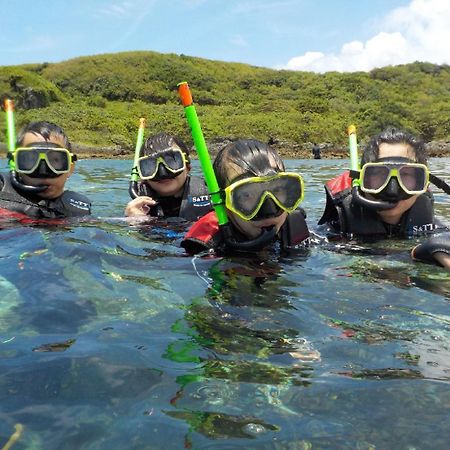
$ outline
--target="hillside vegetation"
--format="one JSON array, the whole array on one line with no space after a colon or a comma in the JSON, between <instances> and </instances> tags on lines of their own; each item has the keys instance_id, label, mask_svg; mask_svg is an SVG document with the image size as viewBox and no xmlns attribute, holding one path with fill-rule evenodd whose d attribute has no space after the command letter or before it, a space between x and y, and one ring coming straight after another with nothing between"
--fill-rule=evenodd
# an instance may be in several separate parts
<instances>
[{"instance_id":1,"label":"hillside vegetation","mask_svg":"<svg viewBox=\"0 0 450 450\"><path fill-rule=\"evenodd\" d=\"M376 69L369 72L315 74L307 72L279 71L242 64L214 61L180 55L145 52L129 52L77 58L59 63L0 67L0 96L14 98L16 106L16 129L31 120L49 120L60 124L67 132L72 141L83 145L116 148L129 152L133 151L139 117L147 117L146 135L163 130L177 134L191 143L190 134L177 94L176 85L181 81L189 81L206 139L211 142L216 138L254 137L265 141L282 142L293 148L300 148L304 143L323 142L345 147L347 141L346 130L349 123L356 123L358 130L358 137L361 142L388 125L398 126L419 134L427 141L438 140L450 141L450 66L419 63ZM0 141L5 142L4 126L1 128Z\"/></svg>"}]
</instances>

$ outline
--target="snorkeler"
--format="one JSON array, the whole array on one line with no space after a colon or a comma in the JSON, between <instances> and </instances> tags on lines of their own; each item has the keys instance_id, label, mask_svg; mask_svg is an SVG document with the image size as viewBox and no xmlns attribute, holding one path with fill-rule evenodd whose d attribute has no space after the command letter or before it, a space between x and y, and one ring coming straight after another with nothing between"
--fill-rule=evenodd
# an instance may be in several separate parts
<instances>
[{"instance_id":1,"label":"snorkeler","mask_svg":"<svg viewBox=\"0 0 450 450\"><path fill-rule=\"evenodd\" d=\"M327 201L325 210L319 224L327 224L329 231L345 236L363 237L384 236L404 237L428 233L441 226L435 219L432 194L428 189L429 181L446 190L450 188L429 172L424 143L420 140L407 132L393 128L389 128L372 138L364 150L361 162L362 167L359 173L347 172L327 182L325 186ZM359 186L352 189L352 179L359 179Z\"/></svg>"},{"instance_id":2,"label":"snorkeler","mask_svg":"<svg viewBox=\"0 0 450 450\"><path fill-rule=\"evenodd\" d=\"M64 132L59 126L49 122L42 121L31 123L20 131L14 150L8 153L11 170L9 174L0 174L0 215L19 218L25 216L38 219L42 218L47 219L89 215L91 211L91 204L88 198L72 191L64 191L65 184L73 172L75 167L76 155L72 153L70 143Z\"/></svg>"},{"instance_id":3,"label":"snorkeler","mask_svg":"<svg viewBox=\"0 0 450 450\"><path fill-rule=\"evenodd\" d=\"M166 217L180 217L189 221L194 221L211 210L209 197L206 186L202 178L189 175L191 167L189 156L189 150L185 143L178 138L164 133L160 133L148 138L140 149L137 161L137 170L140 180L130 194L134 197L126 206L125 215L129 217L143 216Z\"/></svg>"},{"instance_id":4,"label":"snorkeler","mask_svg":"<svg viewBox=\"0 0 450 450\"><path fill-rule=\"evenodd\" d=\"M429 187L430 181L450 195L450 187L442 180L430 173L427 162L427 157L424 142L409 133L390 127L372 138L364 150L361 162L361 170L347 172L327 182L325 186L327 201L325 210L319 224L326 224L329 232L335 236L363 238L380 237L407 237L427 234L444 227L435 217L433 204L434 200ZM440 239L440 249L443 245L450 249L450 244ZM429 259L436 262L433 253L429 253ZM420 251L414 259L419 260ZM428 251L426 245L424 251Z\"/></svg>"},{"instance_id":5,"label":"snorkeler","mask_svg":"<svg viewBox=\"0 0 450 450\"><path fill-rule=\"evenodd\" d=\"M272 247L277 241L282 248L291 248L303 243L308 239L309 234L304 211L298 207L303 198L304 192L303 180L299 174L285 171L284 163L275 150L268 145L257 140L247 139L233 142L221 149L215 159L213 167L224 202L229 221L225 226L219 226L217 215L212 212L201 218L190 229L180 245L191 255L207 250L214 250L219 253L240 252L253 252Z\"/></svg>"}]
</instances>

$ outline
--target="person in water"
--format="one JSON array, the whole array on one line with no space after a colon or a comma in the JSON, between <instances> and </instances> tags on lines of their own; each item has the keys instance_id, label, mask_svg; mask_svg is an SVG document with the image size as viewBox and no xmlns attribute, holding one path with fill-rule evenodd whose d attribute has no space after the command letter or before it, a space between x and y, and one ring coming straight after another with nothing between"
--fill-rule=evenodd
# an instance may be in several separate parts
<instances>
[{"instance_id":1,"label":"person in water","mask_svg":"<svg viewBox=\"0 0 450 450\"><path fill-rule=\"evenodd\" d=\"M315 143L313 143L312 152L313 158L316 159L321 159L321 150L320 146Z\"/></svg>"},{"instance_id":2,"label":"person in water","mask_svg":"<svg viewBox=\"0 0 450 450\"><path fill-rule=\"evenodd\" d=\"M327 201L325 210L319 224L327 224L330 230L341 235L358 237L387 236L398 236L403 237L417 235L434 230L438 224L434 216L433 197L428 188L429 181L436 178L429 173L424 143L419 139L404 131L393 128L388 128L371 139L363 152L360 173L347 172L327 182L325 186ZM360 181L359 187L352 187L352 176Z\"/></svg>"},{"instance_id":3,"label":"person in water","mask_svg":"<svg viewBox=\"0 0 450 450\"><path fill-rule=\"evenodd\" d=\"M0 174L0 215L11 217L30 217L34 219L48 219L90 215L91 211L91 203L86 196L70 191L64 191L65 185L75 168L76 155L72 153L70 143L65 133L58 125L44 121L29 123L19 134L14 152L9 156L13 163L13 170L8 174Z\"/></svg>"},{"instance_id":4,"label":"person in water","mask_svg":"<svg viewBox=\"0 0 450 450\"><path fill-rule=\"evenodd\" d=\"M185 143L180 139L162 132L148 138L141 147L137 170L141 180L138 184L134 199L129 202L125 209L125 215L129 217L145 216L164 217L180 217L189 221L194 221L211 210L210 200L204 180L200 177L190 175L191 166L189 156L189 150Z\"/></svg>"},{"instance_id":5,"label":"person in water","mask_svg":"<svg viewBox=\"0 0 450 450\"><path fill-rule=\"evenodd\" d=\"M410 237L432 232L437 228L444 227L435 218L433 205L434 199L429 187L429 181L449 193L450 186L429 172L424 142L406 131L390 127L372 138L363 151L360 173L347 172L327 182L325 186L327 201L324 213L318 225L326 224L328 231L335 236L363 238L384 237ZM352 179L358 179L360 185L352 187Z\"/></svg>"},{"instance_id":6,"label":"person in water","mask_svg":"<svg viewBox=\"0 0 450 450\"><path fill-rule=\"evenodd\" d=\"M219 187L223 196L229 221L226 225L219 227L216 212L211 212L200 219L189 229L181 245L190 255L213 249L216 253L244 252L253 252L272 247L277 240L283 248L292 248L307 241L309 234L304 211L297 208L303 198L304 190L302 177L295 173L286 172L283 161L274 149L259 140L246 139L232 142L220 150L213 165Z\"/></svg>"}]
</instances>

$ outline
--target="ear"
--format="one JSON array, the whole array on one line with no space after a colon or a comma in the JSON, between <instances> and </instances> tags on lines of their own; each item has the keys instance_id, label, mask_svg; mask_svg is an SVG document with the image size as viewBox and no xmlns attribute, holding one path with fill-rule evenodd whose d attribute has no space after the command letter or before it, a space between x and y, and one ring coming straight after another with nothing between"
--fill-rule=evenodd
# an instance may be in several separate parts
<instances>
[{"instance_id":1,"label":"ear","mask_svg":"<svg viewBox=\"0 0 450 450\"><path fill-rule=\"evenodd\" d=\"M70 177L73 173L75 169L75 163L72 162L71 167L70 165L70 169L68 173L68 177Z\"/></svg>"}]
</instances>

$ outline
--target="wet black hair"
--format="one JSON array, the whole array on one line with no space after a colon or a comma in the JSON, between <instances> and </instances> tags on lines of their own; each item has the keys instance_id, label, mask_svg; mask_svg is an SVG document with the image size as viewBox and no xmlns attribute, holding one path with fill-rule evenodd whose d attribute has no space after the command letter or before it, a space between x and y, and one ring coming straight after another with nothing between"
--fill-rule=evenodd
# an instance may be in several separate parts
<instances>
[{"instance_id":1,"label":"wet black hair","mask_svg":"<svg viewBox=\"0 0 450 450\"><path fill-rule=\"evenodd\" d=\"M51 137L55 137L61 139L64 145L67 150L71 151L71 144L68 138L62 128L55 124L50 122L42 121L35 121L37 122L32 122L20 130L17 138L16 147L22 146L25 134L30 133L42 136L46 141L50 141Z\"/></svg>"},{"instance_id":2,"label":"wet black hair","mask_svg":"<svg viewBox=\"0 0 450 450\"><path fill-rule=\"evenodd\" d=\"M275 150L267 144L257 140L251 139L241 139L227 145L219 151L213 165L219 186L222 189L228 186L232 180L228 179L228 170L231 165L237 166L243 175L254 176L264 176L271 172L281 172L285 170L284 164L281 158Z\"/></svg>"},{"instance_id":3,"label":"wet black hair","mask_svg":"<svg viewBox=\"0 0 450 450\"><path fill-rule=\"evenodd\" d=\"M368 162L374 162L378 160L379 156L379 147L382 143L393 144L407 144L413 148L415 155L415 161L427 165L427 155L424 142L420 139L408 132L392 127L388 127L380 133L376 135L372 138L364 149L361 161L361 166Z\"/></svg>"},{"instance_id":4,"label":"wet black hair","mask_svg":"<svg viewBox=\"0 0 450 450\"><path fill-rule=\"evenodd\" d=\"M176 136L170 135L164 132L162 132L155 135L148 137L142 146L140 150L140 157L145 156L150 156L155 154L160 153L173 148L174 144L181 149L186 156L190 163L189 154L189 149L185 143L181 139Z\"/></svg>"}]
</instances>

